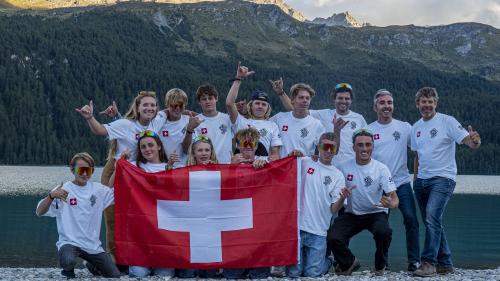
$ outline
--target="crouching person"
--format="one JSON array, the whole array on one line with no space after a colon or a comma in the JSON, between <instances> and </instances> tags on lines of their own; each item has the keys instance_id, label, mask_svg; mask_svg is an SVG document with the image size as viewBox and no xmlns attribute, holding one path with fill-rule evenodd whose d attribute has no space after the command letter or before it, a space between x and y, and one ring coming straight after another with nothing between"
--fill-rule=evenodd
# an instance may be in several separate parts
<instances>
[{"instance_id":1,"label":"crouching person","mask_svg":"<svg viewBox=\"0 0 500 281\"><path fill-rule=\"evenodd\" d=\"M397 208L399 201L396 192L396 188L388 168L380 162L371 158L373 147L373 136L366 128L354 132L353 137L355 159L348 160L337 165L338 169L343 173L347 186L351 193L347 200L346 211L335 219L333 225L328 232L328 239L329 247L333 252L337 265L336 272L340 275L350 275L360 267L360 263L349 249L348 244L350 239L365 229L371 232L376 245L375 260L375 275L383 275L387 261L388 250L392 239L392 231L389 225L388 216L388 208Z\"/></svg>"},{"instance_id":2,"label":"crouching person","mask_svg":"<svg viewBox=\"0 0 500 281\"><path fill-rule=\"evenodd\" d=\"M109 255L103 249L99 239L103 210L114 203L114 190L95 182L88 182L94 170L94 159L86 152L75 154L70 163L70 168L74 176L74 180L62 184L51 190L47 196L39 202L36 211L36 215L55 217L58 229L59 239L56 244L58 251L59 261L62 268L61 274L68 278L75 278L74 268L77 256L87 261L87 267L93 274L116 278L120 277L120 273Z\"/></svg>"},{"instance_id":3,"label":"crouching person","mask_svg":"<svg viewBox=\"0 0 500 281\"><path fill-rule=\"evenodd\" d=\"M345 199L349 196L350 191L345 186L345 181L341 172L333 166L332 160L334 155L336 154L338 141L335 137L333 133L323 133L320 138L318 147L319 155L319 160L315 162L309 157L305 157L301 159L301 173L302 181L301 185L299 225L300 233L300 255L299 264L286 267L286 276L293 278L297 278L301 276L310 277L319 277L327 273L332 264L331 260L326 257L327 245L326 237L332 215L332 213L336 213L344 204Z\"/></svg>"}]
</instances>

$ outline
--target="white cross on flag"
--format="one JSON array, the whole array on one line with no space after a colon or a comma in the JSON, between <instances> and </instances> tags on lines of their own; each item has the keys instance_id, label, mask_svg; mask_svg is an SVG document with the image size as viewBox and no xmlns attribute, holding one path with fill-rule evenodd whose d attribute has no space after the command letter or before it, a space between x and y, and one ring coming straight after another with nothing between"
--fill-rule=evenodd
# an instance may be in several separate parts
<instances>
[{"instance_id":1,"label":"white cross on flag","mask_svg":"<svg viewBox=\"0 0 500 281\"><path fill-rule=\"evenodd\" d=\"M116 223L115 227L116 257L118 263L123 264L153 267L210 269L217 268L249 268L296 264L298 255L297 198L297 162L295 158L288 158L270 163L265 169L256 170L250 165L201 165L171 170L167 172L147 173L125 161L118 160L115 183L115 209Z\"/></svg>"}]
</instances>

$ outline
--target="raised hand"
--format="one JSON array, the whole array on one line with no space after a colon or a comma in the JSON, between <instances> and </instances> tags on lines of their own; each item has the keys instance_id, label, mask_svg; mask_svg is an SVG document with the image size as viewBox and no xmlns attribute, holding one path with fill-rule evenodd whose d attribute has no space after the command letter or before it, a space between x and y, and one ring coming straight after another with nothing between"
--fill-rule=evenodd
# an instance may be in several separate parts
<instances>
[{"instance_id":1,"label":"raised hand","mask_svg":"<svg viewBox=\"0 0 500 281\"><path fill-rule=\"evenodd\" d=\"M89 104L84 106L81 108L80 109L76 108L75 110L83 116L87 120L92 118L93 116L93 102L94 101L90 100Z\"/></svg>"},{"instance_id":2,"label":"raised hand","mask_svg":"<svg viewBox=\"0 0 500 281\"><path fill-rule=\"evenodd\" d=\"M118 110L115 100L114 102L113 100L112 105L110 105L104 110L98 113L101 115L105 115L112 118L116 116L118 114Z\"/></svg>"},{"instance_id":3,"label":"raised hand","mask_svg":"<svg viewBox=\"0 0 500 281\"><path fill-rule=\"evenodd\" d=\"M479 146L481 143L481 139L479 133L473 129L471 125L469 125L468 128L469 136L471 141L474 145Z\"/></svg>"},{"instance_id":4,"label":"raised hand","mask_svg":"<svg viewBox=\"0 0 500 281\"><path fill-rule=\"evenodd\" d=\"M188 132L189 131L192 131L200 125L204 120L205 119L201 120L199 118L195 117L190 117L189 120L187 127Z\"/></svg>"},{"instance_id":5,"label":"raised hand","mask_svg":"<svg viewBox=\"0 0 500 281\"><path fill-rule=\"evenodd\" d=\"M241 62L238 62L238 66L236 75L236 79L242 79L247 77L255 73L255 71L249 71L248 67L244 66L241 65Z\"/></svg>"},{"instance_id":6,"label":"raised hand","mask_svg":"<svg viewBox=\"0 0 500 281\"><path fill-rule=\"evenodd\" d=\"M337 117L336 113L335 113L332 121L334 129L334 131L337 131L337 129L340 133L340 130L344 128L349 122L344 120L340 117Z\"/></svg>"},{"instance_id":7,"label":"raised hand","mask_svg":"<svg viewBox=\"0 0 500 281\"><path fill-rule=\"evenodd\" d=\"M120 158L121 159L128 160L130 157L130 151L128 148L126 149L121 153Z\"/></svg>"},{"instance_id":8,"label":"raised hand","mask_svg":"<svg viewBox=\"0 0 500 281\"><path fill-rule=\"evenodd\" d=\"M59 199L65 202L67 201L68 192L64 189L63 188L63 184L62 181L60 185L59 185L53 190L48 194L53 198Z\"/></svg>"},{"instance_id":9,"label":"raised hand","mask_svg":"<svg viewBox=\"0 0 500 281\"><path fill-rule=\"evenodd\" d=\"M175 149L170 155L168 161L168 163L167 163L169 167L173 167L175 162L180 162L180 159Z\"/></svg>"},{"instance_id":10,"label":"raised hand","mask_svg":"<svg viewBox=\"0 0 500 281\"><path fill-rule=\"evenodd\" d=\"M279 80L272 81L274 80L269 80L269 81L271 84L274 92L279 95L283 95L285 93L283 87L283 80L281 76Z\"/></svg>"},{"instance_id":11,"label":"raised hand","mask_svg":"<svg viewBox=\"0 0 500 281\"><path fill-rule=\"evenodd\" d=\"M347 198L352 194L352 189L354 188L343 187L345 188L342 188L340 192L339 193L339 194L341 198L341 199L345 200Z\"/></svg>"}]
</instances>

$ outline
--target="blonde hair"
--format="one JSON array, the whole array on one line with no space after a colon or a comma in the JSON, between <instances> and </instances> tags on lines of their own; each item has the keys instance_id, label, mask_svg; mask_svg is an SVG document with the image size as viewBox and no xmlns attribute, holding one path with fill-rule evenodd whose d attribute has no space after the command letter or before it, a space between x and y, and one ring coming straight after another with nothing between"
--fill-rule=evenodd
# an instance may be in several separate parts
<instances>
[{"instance_id":1,"label":"blonde hair","mask_svg":"<svg viewBox=\"0 0 500 281\"><path fill-rule=\"evenodd\" d=\"M215 151L214 147L210 139L206 140L200 139L192 142L188 150L188 157L186 165L189 166L198 164L194 156L194 151L197 144L202 142L205 143L209 144L211 148L211 152L210 159L212 164L217 164L218 162Z\"/></svg>"},{"instance_id":2,"label":"blonde hair","mask_svg":"<svg viewBox=\"0 0 500 281\"><path fill-rule=\"evenodd\" d=\"M93 158L89 153L85 152L81 152L76 154L75 154L70 161L69 165L70 165L71 168L74 168L78 160L82 160L86 162L90 167L94 167L95 166L95 162Z\"/></svg>"},{"instance_id":3,"label":"blonde hair","mask_svg":"<svg viewBox=\"0 0 500 281\"><path fill-rule=\"evenodd\" d=\"M186 107L188 103L188 99L187 95L182 89L176 88L171 88L165 95L165 103L166 103L165 107L169 107L170 104L174 104L179 102L180 101L181 101L183 105L182 109L183 111Z\"/></svg>"},{"instance_id":4,"label":"blonde hair","mask_svg":"<svg viewBox=\"0 0 500 281\"><path fill-rule=\"evenodd\" d=\"M291 100L295 99L298 94L298 93L300 90L304 90L308 92L309 93L311 98L312 98L315 96L315 92L313 88L309 85L304 83L297 83L292 86L290 90L290 96Z\"/></svg>"},{"instance_id":5,"label":"blonde hair","mask_svg":"<svg viewBox=\"0 0 500 281\"><path fill-rule=\"evenodd\" d=\"M250 118L251 119L256 119L254 114L253 113L252 109L252 105L255 100L251 100L253 101L248 102L246 106L247 106L247 111ZM264 118L266 120L268 120L271 114L272 110L271 106L269 102L267 102L268 106L268 107L265 113Z\"/></svg>"},{"instance_id":6,"label":"blonde hair","mask_svg":"<svg viewBox=\"0 0 500 281\"><path fill-rule=\"evenodd\" d=\"M131 103L127 112L124 117L125 118L132 121L139 120L140 114L138 110L139 105L140 105L142 99L146 97L150 97L154 98L156 103L157 103L156 97L156 93L153 91L140 91L136 97L135 97ZM107 160L113 159L116 153L117 147L117 140L110 140L109 144ZM157 106L156 111L157 112L158 111L158 107Z\"/></svg>"}]
</instances>

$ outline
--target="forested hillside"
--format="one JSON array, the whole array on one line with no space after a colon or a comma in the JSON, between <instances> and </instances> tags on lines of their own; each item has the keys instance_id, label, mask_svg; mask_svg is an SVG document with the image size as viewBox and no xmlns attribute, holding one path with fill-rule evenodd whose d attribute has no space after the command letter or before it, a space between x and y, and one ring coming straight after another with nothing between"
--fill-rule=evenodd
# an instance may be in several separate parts
<instances>
[{"instance_id":1,"label":"forested hillside","mask_svg":"<svg viewBox=\"0 0 500 281\"><path fill-rule=\"evenodd\" d=\"M74 109L93 99L98 112L116 99L121 112L125 112L133 96L140 90L155 90L159 95L163 107L163 94L172 87L183 88L190 96L190 108L200 110L193 97L197 86L204 82L212 82L220 90L219 109L225 111L224 100L235 72L237 60L256 71L255 75L243 84L241 98L257 88L271 92L268 80L283 77L287 89L295 82L305 82L313 86L318 94L313 103L314 108L330 107L329 93L336 82L347 81L355 87L354 111L364 114L369 123L376 118L371 108L373 93L380 88L387 88L395 94L395 117L412 123L419 118L414 101L415 92L422 86L435 86L441 96L438 111L453 115L464 125L471 125L479 131L483 139L481 150L473 152L462 148L458 150L457 159L460 173L477 174L498 174L500 170L500 125L496 121L500 104L500 82L495 78L499 70L493 61L489 67L490 72L473 71L472 61L486 60L490 53L471 52L478 58L469 57L462 62L438 48L431 49L443 56L434 59L436 63L423 55L418 57L424 50L412 49L416 56L396 55L395 48L364 48L358 41L369 33L369 29L328 28L330 39L324 39L325 27L312 27L294 20L277 9L251 4L236 9L219 5L233 13L226 13L197 4L177 6L156 4L125 4L110 7L32 12L0 12L0 164L65 164L76 151L90 151L102 165L106 156L106 139L92 135L85 122ZM498 30L487 28L496 42L484 44L490 48L498 43ZM282 109L277 97L272 96L273 111L277 112ZM375 27L372 31L378 37L384 31ZM107 118L97 117L101 122L110 122ZM448 70L443 68L447 60L450 66ZM410 33L415 27L406 27Z\"/></svg>"}]
</instances>

